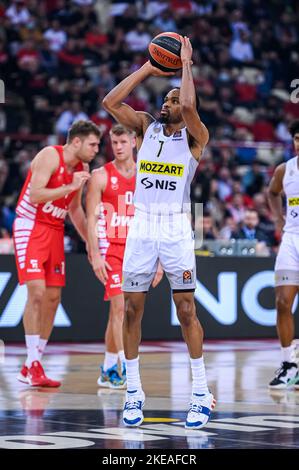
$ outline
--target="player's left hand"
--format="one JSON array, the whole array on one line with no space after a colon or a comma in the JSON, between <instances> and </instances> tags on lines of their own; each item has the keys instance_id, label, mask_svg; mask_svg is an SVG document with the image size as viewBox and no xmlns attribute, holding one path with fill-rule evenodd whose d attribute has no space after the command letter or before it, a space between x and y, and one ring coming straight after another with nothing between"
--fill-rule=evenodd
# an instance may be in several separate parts
<instances>
[{"instance_id":1,"label":"player's left hand","mask_svg":"<svg viewBox=\"0 0 299 470\"><path fill-rule=\"evenodd\" d=\"M181 60L182 62L187 61L191 61L192 63L192 55L193 51L192 46L190 40L187 36L182 36L181 39Z\"/></svg>"},{"instance_id":2,"label":"player's left hand","mask_svg":"<svg viewBox=\"0 0 299 470\"><path fill-rule=\"evenodd\" d=\"M158 267L156 273L152 282L152 287L154 288L159 284L163 277L164 273L164 272L160 263L159 261Z\"/></svg>"}]
</instances>

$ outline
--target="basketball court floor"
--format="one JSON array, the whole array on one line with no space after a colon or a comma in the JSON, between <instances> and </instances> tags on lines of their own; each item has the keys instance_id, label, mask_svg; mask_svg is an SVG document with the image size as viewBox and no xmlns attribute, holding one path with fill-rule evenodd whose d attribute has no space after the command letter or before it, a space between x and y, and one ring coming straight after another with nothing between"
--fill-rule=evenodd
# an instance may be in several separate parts
<instances>
[{"instance_id":1,"label":"basketball court floor","mask_svg":"<svg viewBox=\"0 0 299 470\"><path fill-rule=\"evenodd\" d=\"M146 399L144 411L145 419L141 428L123 428L121 417L125 391L99 388L96 383L99 373L99 365L103 359L104 344L49 344L43 364L50 377L62 380L62 387L58 389L33 389L16 381L16 376L26 355L24 345L6 345L4 357L0 366L0 449L7 449L233 449L299 449L299 391L269 391L267 386L280 362L278 340L221 341L206 341L204 350L209 386L218 401L211 420L203 430L185 430L184 424L191 388L188 357L186 347L183 342L142 343L140 356L142 378Z\"/></svg>"}]
</instances>

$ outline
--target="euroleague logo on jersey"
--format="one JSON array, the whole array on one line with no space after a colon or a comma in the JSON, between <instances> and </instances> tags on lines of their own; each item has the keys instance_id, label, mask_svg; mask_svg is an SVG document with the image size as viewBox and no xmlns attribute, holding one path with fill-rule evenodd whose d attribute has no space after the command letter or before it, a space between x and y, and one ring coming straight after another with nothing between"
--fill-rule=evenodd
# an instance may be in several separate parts
<instances>
[{"instance_id":1,"label":"euroleague logo on jersey","mask_svg":"<svg viewBox=\"0 0 299 470\"><path fill-rule=\"evenodd\" d=\"M164 190L175 191L177 182L176 181L162 180L155 180L154 183L150 181L148 177L146 177L141 180L141 184L146 188L144 189L149 189L154 187L156 189L160 189Z\"/></svg>"}]
</instances>

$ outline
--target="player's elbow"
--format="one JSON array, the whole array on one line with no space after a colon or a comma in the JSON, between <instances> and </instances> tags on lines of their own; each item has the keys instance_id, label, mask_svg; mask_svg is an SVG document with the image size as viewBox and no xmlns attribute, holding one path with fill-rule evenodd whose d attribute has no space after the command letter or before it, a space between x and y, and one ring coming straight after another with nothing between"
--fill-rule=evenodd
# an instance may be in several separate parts
<instances>
[{"instance_id":1,"label":"player's elbow","mask_svg":"<svg viewBox=\"0 0 299 470\"><path fill-rule=\"evenodd\" d=\"M109 94L107 95L106 95L102 101L102 105L107 112L111 112L115 107L115 105L114 101L110 96L109 98Z\"/></svg>"},{"instance_id":2,"label":"player's elbow","mask_svg":"<svg viewBox=\"0 0 299 470\"><path fill-rule=\"evenodd\" d=\"M280 195L274 191L273 190L270 186L269 189L268 187L266 193L268 200L269 200L277 198Z\"/></svg>"},{"instance_id":3,"label":"player's elbow","mask_svg":"<svg viewBox=\"0 0 299 470\"><path fill-rule=\"evenodd\" d=\"M109 111L111 103L110 102L109 98L106 95L102 101L102 105L106 111Z\"/></svg>"},{"instance_id":4,"label":"player's elbow","mask_svg":"<svg viewBox=\"0 0 299 470\"><path fill-rule=\"evenodd\" d=\"M210 137L208 129L204 126L204 136L205 144L206 146L208 142Z\"/></svg>"}]
</instances>

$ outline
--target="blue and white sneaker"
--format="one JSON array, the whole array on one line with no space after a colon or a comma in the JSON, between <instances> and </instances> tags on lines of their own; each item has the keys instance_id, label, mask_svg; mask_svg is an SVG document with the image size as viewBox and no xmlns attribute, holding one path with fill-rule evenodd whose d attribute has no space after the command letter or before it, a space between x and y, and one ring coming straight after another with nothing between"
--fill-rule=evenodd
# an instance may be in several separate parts
<instances>
[{"instance_id":1,"label":"blue and white sneaker","mask_svg":"<svg viewBox=\"0 0 299 470\"><path fill-rule=\"evenodd\" d=\"M199 394L193 393L191 398L190 407L188 412L186 421L185 428L190 429L199 429L205 426L210 419L211 413L214 408L216 404L216 401L211 393L205 394Z\"/></svg>"},{"instance_id":2,"label":"blue and white sneaker","mask_svg":"<svg viewBox=\"0 0 299 470\"><path fill-rule=\"evenodd\" d=\"M145 396L143 391L133 390L135 391L127 391L126 400L123 411L123 422L126 426L133 427L139 427L142 423L144 418L142 410L143 406L144 406Z\"/></svg>"},{"instance_id":3,"label":"blue and white sneaker","mask_svg":"<svg viewBox=\"0 0 299 470\"><path fill-rule=\"evenodd\" d=\"M121 389L125 388L125 381L119 375L117 365L116 363L114 366L110 368L105 371L104 370L103 366L101 366L101 373L97 381L97 384L102 387L108 387L114 389Z\"/></svg>"}]
</instances>

